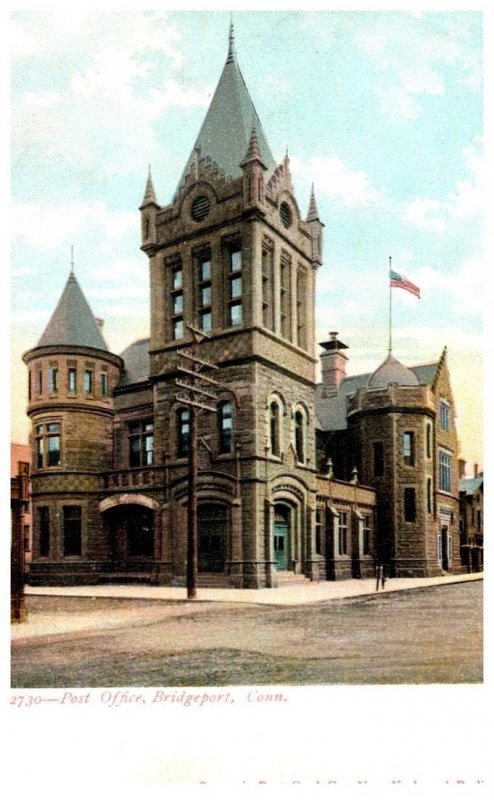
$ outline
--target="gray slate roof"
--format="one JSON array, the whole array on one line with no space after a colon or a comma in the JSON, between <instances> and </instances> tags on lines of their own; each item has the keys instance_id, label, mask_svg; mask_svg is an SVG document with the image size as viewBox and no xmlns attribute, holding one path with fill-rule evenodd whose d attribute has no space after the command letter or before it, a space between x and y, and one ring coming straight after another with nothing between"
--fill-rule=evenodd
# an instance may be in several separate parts
<instances>
[{"instance_id":1,"label":"gray slate roof","mask_svg":"<svg viewBox=\"0 0 494 800\"><path fill-rule=\"evenodd\" d=\"M369 378L368 385L369 388L385 388L391 383L405 386L418 385L419 381L415 373L400 362L390 353L387 357Z\"/></svg>"},{"instance_id":2,"label":"gray slate roof","mask_svg":"<svg viewBox=\"0 0 494 800\"><path fill-rule=\"evenodd\" d=\"M349 376L343 379L336 394L328 398L323 397L323 385L319 384L316 388L315 399L316 419L320 430L343 430L347 428L347 408L349 398L360 389L367 388L370 378L376 373L366 373L353 376ZM413 366L409 368L415 375L420 385L431 385L436 373L438 362Z\"/></svg>"},{"instance_id":3,"label":"gray slate roof","mask_svg":"<svg viewBox=\"0 0 494 800\"><path fill-rule=\"evenodd\" d=\"M266 175L268 180L276 166L256 111L237 62L233 44L232 32L230 32L230 44L227 60L209 108L179 183L179 189L185 176L191 169L194 157L194 149L200 147L200 158L208 157L217 163L218 167L233 178L242 177L242 171L239 165L246 155L253 127L256 129L260 154L267 171Z\"/></svg>"},{"instance_id":4,"label":"gray slate roof","mask_svg":"<svg viewBox=\"0 0 494 800\"><path fill-rule=\"evenodd\" d=\"M125 366L121 373L118 386L123 386L148 380L150 372L150 366L149 349L150 339L146 338L137 341L128 346L120 355L124 362Z\"/></svg>"},{"instance_id":5,"label":"gray slate roof","mask_svg":"<svg viewBox=\"0 0 494 800\"><path fill-rule=\"evenodd\" d=\"M459 484L459 492L465 492L467 496L473 496L477 491L483 487L483 472L475 478L468 478L460 479Z\"/></svg>"},{"instance_id":6,"label":"gray slate roof","mask_svg":"<svg viewBox=\"0 0 494 800\"><path fill-rule=\"evenodd\" d=\"M108 347L104 339L99 326L73 272L71 272L63 292L44 332L38 343L37 347L48 346L71 345L95 348L108 352Z\"/></svg>"}]
</instances>

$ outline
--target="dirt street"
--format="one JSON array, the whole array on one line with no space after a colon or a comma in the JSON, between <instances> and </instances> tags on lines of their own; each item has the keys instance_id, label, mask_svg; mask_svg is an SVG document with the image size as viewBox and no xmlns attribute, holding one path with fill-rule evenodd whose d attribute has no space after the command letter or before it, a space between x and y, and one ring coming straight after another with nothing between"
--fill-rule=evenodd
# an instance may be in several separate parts
<instances>
[{"instance_id":1,"label":"dirt street","mask_svg":"<svg viewBox=\"0 0 494 800\"><path fill-rule=\"evenodd\" d=\"M346 684L473 683L482 681L482 581L344 601L335 601L293 608L225 603L187 603L79 598L29 597L27 601L31 620L41 615L100 615L101 619L112 618L113 627L17 639L12 646L12 688L127 686L212 686L258 684Z\"/></svg>"}]
</instances>

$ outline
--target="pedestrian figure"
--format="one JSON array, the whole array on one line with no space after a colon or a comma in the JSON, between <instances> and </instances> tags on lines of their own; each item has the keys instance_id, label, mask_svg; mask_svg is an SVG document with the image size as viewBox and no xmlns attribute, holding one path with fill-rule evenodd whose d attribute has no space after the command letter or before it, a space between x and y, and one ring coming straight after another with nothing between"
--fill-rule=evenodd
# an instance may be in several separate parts
<instances>
[{"instance_id":1,"label":"pedestrian figure","mask_svg":"<svg viewBox=\"0 0 494 800\"><path fill-rule=\"evenodd\" d=\"M385 564L382 562L378 562L376 566L376 591L380 590L379 589L379 584L381 581L381 588L384 589L387 576L387 572Z\"/></svg>"}]
</instances>

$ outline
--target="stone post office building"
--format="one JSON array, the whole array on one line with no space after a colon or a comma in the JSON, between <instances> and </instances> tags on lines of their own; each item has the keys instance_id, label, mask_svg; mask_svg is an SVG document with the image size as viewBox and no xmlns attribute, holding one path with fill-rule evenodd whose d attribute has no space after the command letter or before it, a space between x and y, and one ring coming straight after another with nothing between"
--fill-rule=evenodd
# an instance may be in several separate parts
<instances>
[{"instance_id":1,"label":"stone post office building","mask_svg":"<svg viewBox=\"0 0 494 800\"><path fill-rule=\"evenodd\" d=\"M151 311L149 339L135 342L119 355L110 352L73 271L39 343L23 356L29 372L29 415L31 419L33 550L28 579L33 585L132 580L184 585L186 572L188 471L190 405L184 401L184 363L217 366L203 370L202 389L209 392L208 407L198 414L198 585L273 587L285 581L373 576L376 556L396 575L432 575L459 569L457 449L452 396L444 353L439 363L409 370L390 356L372 376L345 377L345 347L334 334L323 345L323 384L316 387L314 321L316 278L322 263L323 230L313 191L307 215L302 215L294 195L288 156L276 164L238 66L231 28L227 58L219 83L171 204L160 206L149 174L141 207L141 248L149 260Z\"/></svg>"}]
</instances>

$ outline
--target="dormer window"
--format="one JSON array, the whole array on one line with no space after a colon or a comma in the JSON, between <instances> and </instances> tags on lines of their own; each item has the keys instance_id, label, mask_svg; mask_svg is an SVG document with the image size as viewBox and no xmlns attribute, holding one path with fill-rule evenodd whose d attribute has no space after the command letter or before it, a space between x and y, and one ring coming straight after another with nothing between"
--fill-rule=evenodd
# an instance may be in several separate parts
<instances>
[{"instance_id":1,"label":"dormer window","mask_svg":"<svg viewBox=\"0 0 494 800\"><path fill-rule=\"evenodd\" d=\"M292 214L289 205L284 201L280 206L279 212L280 216L280 220L284 227L288 229L292 223Z\"/></svg>"}]
</instances>

